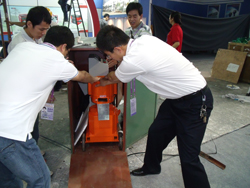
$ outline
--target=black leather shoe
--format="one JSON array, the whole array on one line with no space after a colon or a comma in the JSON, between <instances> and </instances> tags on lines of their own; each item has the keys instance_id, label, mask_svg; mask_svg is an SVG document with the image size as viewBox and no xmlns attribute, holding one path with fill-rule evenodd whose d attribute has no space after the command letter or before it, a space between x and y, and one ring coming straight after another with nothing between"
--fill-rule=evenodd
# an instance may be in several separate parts
<instances>
[{"instance_id":1,"label":"black leather shoe","mask_svg":"<svg viewBox=\"0 0 250 188\"><path fill-rule=\"evenodd\" d=\"M152 173L144 171L142 168L139 168L134 170L130 173L135 176L143 176L153 174L160 174L158 173Z\"/></svg>"}]
</instances>

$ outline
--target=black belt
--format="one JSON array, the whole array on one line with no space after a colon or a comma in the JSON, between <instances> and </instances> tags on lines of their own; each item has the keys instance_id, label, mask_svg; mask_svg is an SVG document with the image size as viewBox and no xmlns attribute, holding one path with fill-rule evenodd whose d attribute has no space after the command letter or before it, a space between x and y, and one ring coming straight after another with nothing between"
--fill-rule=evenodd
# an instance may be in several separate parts
<instances>
[{"instance_id":1,"label":"black belt","mask_svg":"<svg viewBox=\"0 0 250 188\"><path fill-rule=\"evenodd\" d=\"M175 100L181 100L179 101L184 100L189 100L193 98L202 94L202 92L203 92L208 88L207 85L205 87L200 90L199 90L195 92L182 97Z\"/></svg>"}]
</instances>

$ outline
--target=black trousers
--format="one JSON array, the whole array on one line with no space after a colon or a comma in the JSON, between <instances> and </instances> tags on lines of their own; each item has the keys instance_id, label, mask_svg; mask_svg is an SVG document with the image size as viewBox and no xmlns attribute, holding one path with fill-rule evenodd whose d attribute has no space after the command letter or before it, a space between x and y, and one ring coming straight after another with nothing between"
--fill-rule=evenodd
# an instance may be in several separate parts
<instances>
[{"instance_id":1,"label":"black trousers","mask_svg":"<svg viewBox=\"0 0 250 188\"><path fill-rule=\"evenodd\" d=\"M33 132L31 132L32 137L34 138L37 144L38 144L39 134L39 113L38 115L35 122L33 130Z\"/></svg>"},{"instance_id":2,"label":"black trousers","mask_svg":"<svg viewBox=\"0 0 250 188\"><path fill-rule=\"evenodd\" d=\"M177 139L179 155L181 163L182 172L184 183L186 188L208 188L210 187L205 170L199 159L200 148L206 128L207 123L204 123L200 116L200 111L202 104L202 94L199 94L187 99L174 99L176 100L166 99L161 105L156 118L150 127L148 133L148 137L145 157L144 160L143 170L148 172L157 173L161 171L162 152L174 138L176 135ZM213 95L208 87L201 92L207 97L205 103L207 107L207 122L213 107ZM170 169L168 173L172 173Z\"/></svg>"},{"instance_id":3,"label":"black trousers","mask_svg":"<svg viewBox=\"0 0 250 188\"><path fill-rule=\"evenodd\" d=\"M68 11L67 6L67 0L59 0L58 3L61 7L62 11L64 15L64 21L68 21L68 17L67 12Z\"/></svg>"}]
</instances>

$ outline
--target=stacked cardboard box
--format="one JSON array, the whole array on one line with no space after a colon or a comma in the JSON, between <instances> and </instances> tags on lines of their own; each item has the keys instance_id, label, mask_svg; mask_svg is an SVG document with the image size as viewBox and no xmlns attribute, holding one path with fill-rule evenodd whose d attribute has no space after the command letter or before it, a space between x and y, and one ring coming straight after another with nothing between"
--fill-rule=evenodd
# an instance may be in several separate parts
<instances>
[{"instance_id":1,"label":"stacked cardboard box","mask_svg":"<svg viewBox=\"0 0 250 188\"><path fill-rule=\"evenodd\" d=\"M228 49L231 50L239 51L243 52L247 52L247 54L241 73L239 79L240 81L250 83L250 44L248 41L249 44L239 43L229 42L228 45Z\"/></svg>"}]
</instances>

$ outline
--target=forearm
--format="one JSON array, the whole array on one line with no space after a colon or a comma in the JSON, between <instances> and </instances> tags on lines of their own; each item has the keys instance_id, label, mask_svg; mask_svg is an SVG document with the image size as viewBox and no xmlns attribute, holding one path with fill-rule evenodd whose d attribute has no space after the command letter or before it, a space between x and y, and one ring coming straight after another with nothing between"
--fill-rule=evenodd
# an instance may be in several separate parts
<instances>
[{"instance_id":1,"label":"forearm","mask_svg":"<svg viewBox=\"0 0 250 188\"><path fill-rule=\"evenodd\" d=\"M172 47L177 48L180 44L180 42L175 42L172 46Z\"/></svg>"},{"instance_id":2,"label":"forearm","mask_svg":"<svg viewBox=\"0 0 250 188\"><path fill-rule=\"evenodd\" d=\"M100 82L99 86L104 86L117 83L121 83L121 82L116 76L114 71L111 72L107 75L101 79L100 78Z\"/></svg>"},{"instance_id":3,"label":"forearm","mask_svg":"<svg viewBox=\"0 0 250 188\"><path fill-rule=\"evenodd\" d=\"M112 83L117 83L122 82L116 77L115 72L116 71L113 71L111 72L106 76L108 80Z\"/></svg>"},{"instance_id":4,"label":"forearm","mask_svg":"<svg viewBox=\"0 0 250 188\"><path fill-rule=\"evenodd\" d=\"M88 72L84 71L79 71L78 75L71 80L76 81L87 83L92 83L97 81L98 79L95 77L91 76Z\"/></svg>"}]
</instances>

